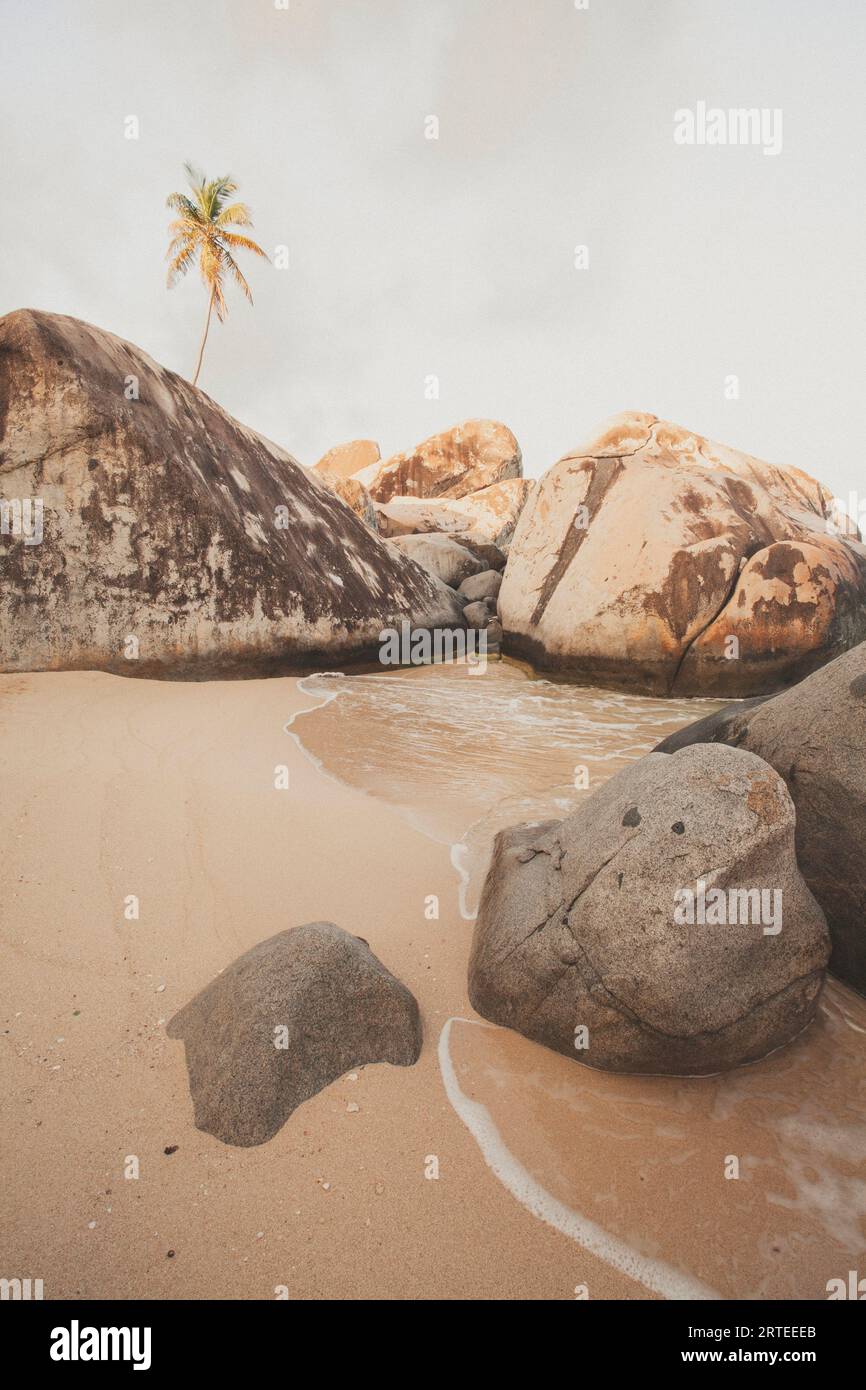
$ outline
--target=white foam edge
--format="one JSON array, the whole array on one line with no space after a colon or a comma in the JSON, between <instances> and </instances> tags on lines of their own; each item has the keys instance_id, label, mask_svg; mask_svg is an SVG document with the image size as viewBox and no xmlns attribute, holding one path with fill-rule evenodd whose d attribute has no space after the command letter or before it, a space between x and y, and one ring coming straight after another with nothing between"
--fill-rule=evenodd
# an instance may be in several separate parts
<instances>
[{"instance_id":1,"label":"white foam edge","mask_svg":"<svg viewBox=\"0 0 866 1390\"><path fill-rule=\"evenodd\" d=\"M563 1204L539 1184L507 1147L490 1113L482 1103L470 1099L461 1089L451 1058L449 1046L451 1027L454 1022L484 1027L495 1026L480 1021L453 1016L443 1025L438 1044L438 1060L443 1083L449 1102L475 1140L488 1167L511 1195L536 1217L629 1278L669 1300L719 1300L722 1296L694 1277L664 1262L641 1254L590 1220Z\"/></svg>"}]
</instances>

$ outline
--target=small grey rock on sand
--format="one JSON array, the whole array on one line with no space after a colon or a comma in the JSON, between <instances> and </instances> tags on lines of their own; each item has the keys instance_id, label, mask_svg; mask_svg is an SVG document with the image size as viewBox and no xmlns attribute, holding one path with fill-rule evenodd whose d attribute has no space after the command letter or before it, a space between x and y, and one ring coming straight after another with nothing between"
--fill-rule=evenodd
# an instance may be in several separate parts
<instances>
[{"instance_id":1,"label":"small grey rock on sand","mask_svg":"<svg viewBox=\"0 0 866 1390\"><path fill-rule=\"evenodd\" d=\"M171 1019L167 1035L184 1040L196 1127L231 1145L255 1146L273 1137L298 1105L353 1068L381 1060L405 1067L416 1063L421 1049L422 1031L418 1007L412 993L383 966L365 942L327 921L297 926L261 942L236 960ZM276 1047L277 1029L287 1029L287 1047Z\"/></svg>"}]
</instances>

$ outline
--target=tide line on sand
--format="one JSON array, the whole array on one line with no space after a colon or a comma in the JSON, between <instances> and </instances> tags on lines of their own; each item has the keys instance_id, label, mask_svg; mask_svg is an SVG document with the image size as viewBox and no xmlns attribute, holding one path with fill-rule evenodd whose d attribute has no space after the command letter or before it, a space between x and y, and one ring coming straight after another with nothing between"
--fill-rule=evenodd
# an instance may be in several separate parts
<instances>
[{"instance_id":1,"label":"tide line on sand","mask_svg":"<svg viewBox=\"0 0 866 1390\"><path fill-rule=\"evenodd\" d=\"M644 1256L587 1218L567 1207L540 1185L508 1149L490 1113L484 1105L469 1098L460 1087L450 1054L450 1032L454 1022L484 1027L492 1025L456 1016L447 1020L441 1031L438 1047L438 1061L446 1094L454 1110L473 1136L489 1168L513 1197L535 1216L628 1277L670 1300L719 1300L721 1295L690 1275L662 1261Z\"/></svg>"}]
</instances>

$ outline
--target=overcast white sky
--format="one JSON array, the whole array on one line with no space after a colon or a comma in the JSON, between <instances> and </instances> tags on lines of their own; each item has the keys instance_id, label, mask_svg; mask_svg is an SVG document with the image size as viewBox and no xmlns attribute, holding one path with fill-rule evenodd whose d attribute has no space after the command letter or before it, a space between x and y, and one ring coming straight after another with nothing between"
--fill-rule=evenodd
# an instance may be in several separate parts
<instances>
[{"instance_id":1,"label":"overcast white sky","mask_svg":"<svg viewBox=\"0 0 866 1390\"><path fill-rule=\"evenodd\" d=\"M583 12L570 0L290 0L287 12L267 0L0 0L0 141L4 186L0 312L27 305L79 316L134 341L173 370L192 372L206 298L196 275L169 293L164 286L168 191L183 186L183 160L238 178L263 246L289 245L289 270L246 260L255 308L232 290L229 322L213 329L200 384L229 410L309 463L342 439L374 437L386 455L470 415L501 418L516 432L530 476L539 474L615 410L649 410L749 452L814 471L839 494L866 487L861 438L865 314L864 85L866 7L861 0L592 0ZM702 100L713 106L782 108L784 149L775 159L754 147L680 147L673 142L674 111ZM576 244L589 245L589 270L573 268ZM424 399L426 375L440 377L440 400ZM725 400L726 375L740 377L740 400ZM126 116L139 117L140 139L124 139ZM439 118L440 140L425 140L425 117Z\"/></svg>"}]
</instances>

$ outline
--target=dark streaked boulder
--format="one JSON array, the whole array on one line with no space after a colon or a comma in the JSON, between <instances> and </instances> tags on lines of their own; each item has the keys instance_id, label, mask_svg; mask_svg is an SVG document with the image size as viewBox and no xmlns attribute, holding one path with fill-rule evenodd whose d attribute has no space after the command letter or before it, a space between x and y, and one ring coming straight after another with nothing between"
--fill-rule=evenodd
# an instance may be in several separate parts
<instances>
[{"instance_id":1,"label":"dark streaked boulder","mask_svg":"<svg viewBox=\"0 0 866 1390\"><path fill-rule=\"evenodd\" d=\"M114 335L72 318L23 309L0 320L0 497L41 501L44 531L39 544L11 534L0 536L0 671L93 668L132 674L206 676L295 669L376 657L380 631L406 620L419 628L460 625L460 605L430 574L378 539L323 480L222 410L205 394Z\"/></svg>"}]
</instances>

